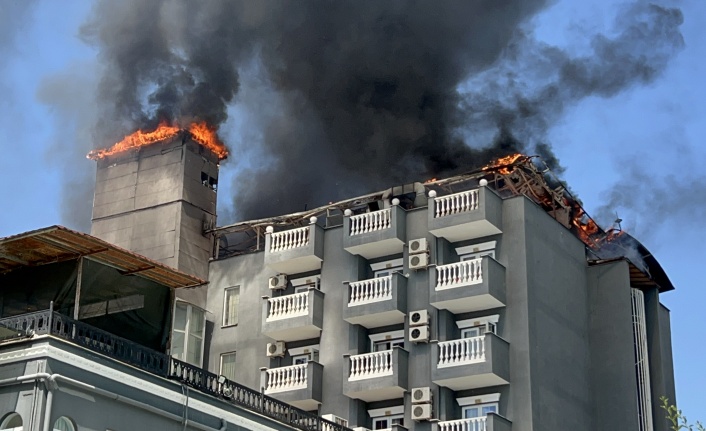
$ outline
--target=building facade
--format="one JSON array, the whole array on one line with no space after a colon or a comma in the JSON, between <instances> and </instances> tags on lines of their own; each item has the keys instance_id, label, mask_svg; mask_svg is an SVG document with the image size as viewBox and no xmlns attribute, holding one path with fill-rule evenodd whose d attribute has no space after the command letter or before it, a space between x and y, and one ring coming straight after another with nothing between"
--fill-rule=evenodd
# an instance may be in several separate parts
<instances>
[{"instance_id":1,"label":"building facade","mask_svg":"<svg viewBox=\"0 0 706 431\"><path fill-rule=\"evenodd\" d=\"M210 264L207 307L213 318L206 361L210 370L222 370L234 355L233 379L308 410L345 419L351 428L384 429L397 425L416 430L464 431L469 430L668 430L657 400L663 395L675 399L668 311L659 301L660 293L672 288L668 281L662 286L625 258L592 259L583 241L524 194L503 198L489 186L476 184L465 190L444 194L417 184L415 196L395 195L394 189L368 207L346 210L342 218L312 218L307 225L295 228L274 224L266 230L263 249L215 260Z\"/></svg>"},{"instance_id":2,"label":"building facade","mask_svg":"<svg viewBox=\"0 0 706 431\"><path fill-rule=\"evenodd\" d=\"M620 229L604 232L586 218L579 205L528 158L444 180L400 186L300 213L215 227L218 158L188 139L175 139L99 161L92 237L56 227L0 240L0 280L3 284L0 325L10 329L0 348L0 405L6 409L0 429L17 428L17 415L32 429L49 429L65 411L63 397L78 408L54 429L188 428L193 429L298 429L309 431L404 429L422 431L669 430L658 404L660 395L675 399L668 309L660 303L660 295L674 288L662 269L644 247ZM49 313L28 325L27 311ZM88 413L101 400L100 415Z\"/></svg>"}]
</instances>

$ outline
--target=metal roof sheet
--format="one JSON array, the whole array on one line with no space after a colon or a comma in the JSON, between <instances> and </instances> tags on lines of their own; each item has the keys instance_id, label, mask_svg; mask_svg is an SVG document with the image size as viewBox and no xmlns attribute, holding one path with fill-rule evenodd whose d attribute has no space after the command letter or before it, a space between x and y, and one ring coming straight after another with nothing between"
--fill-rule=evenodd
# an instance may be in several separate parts
<instances>
[{"instance_id":1,"label":"metal roof sheet","mask_svg":"<svg viewBox=\"0 0 706 431\"><path fill-rule=\"evenodd\" d=\"M65 261L86 257L114 268L126 274L133 274L173 288L192 287L207 284L204 280L109 243L93 236L72 230L62 226L56 225L10 236L0 239L0 273L5 273L16 269Z\"/></svg>"}]
</instances>

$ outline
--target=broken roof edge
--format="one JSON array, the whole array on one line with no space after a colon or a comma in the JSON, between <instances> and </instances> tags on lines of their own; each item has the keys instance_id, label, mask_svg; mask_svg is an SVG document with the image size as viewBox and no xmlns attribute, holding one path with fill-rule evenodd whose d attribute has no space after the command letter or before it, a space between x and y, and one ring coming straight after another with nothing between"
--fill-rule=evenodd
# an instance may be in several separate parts
<instances>
[{"instance_id":1,"label":"broken roof edge","mask_svg":"<svg viewBox=\"0 0 706 431\"><path fill-rule=\"evenodd\" d=\"M659 268L653 268L662 273L661 281L656 280L652 275L641 269L626 256L619 256L617 257L602 259L588 259L588 266L595 266L617 262L624 261L628 264L631 286L636 287L643 287L648 286L653 287L657 287L660 293L675 290L675 288L664 271L662 269L658 262L654 261Z\"/></svg>"},{"instance_id":2,"label":"broken roof edge","mask_svg":"<svg viewBox=\"0 0 706 431\"><path fill-rule=\"evenodd\" d=\"M202 279L113 244L91 235L73 230L59 225L54 225L0 238L0 273L33 266L66 261L88 256L93 260L121 271L133 274L172 288L192 288L209 283ZM53 254L43 255L34 252L32 261L25 260L25 256L20 256L19 250L31 250L31 246L25 242L35 240L44 244L44 248Z\"/></svg>"},{"instance_id":3,"label":"broken roof edge","mask_svg":"<svg viewBox=\"0 0 706 431\"><path fill-rule=\"evenodd\" d=\"M367 194L334 202L309 210L285 214L258 219L250 220L246 220L223 226L219 226L204 232L209 233L215 233L221 235L240 231L251 228L264 227L271 225L292 225L301 222L308 222L310 217L322 215L329 209L338 209L343 210L350 207L361 205L366 203L384 198L385 194L394 187L390 187L385 189ZM447 187L480 178L488 174L490 171L480 168L476 170L439 180L417 181L409 184L422 184L426 190L434 186L439 187Z\"/></svg>"}]
</instances>

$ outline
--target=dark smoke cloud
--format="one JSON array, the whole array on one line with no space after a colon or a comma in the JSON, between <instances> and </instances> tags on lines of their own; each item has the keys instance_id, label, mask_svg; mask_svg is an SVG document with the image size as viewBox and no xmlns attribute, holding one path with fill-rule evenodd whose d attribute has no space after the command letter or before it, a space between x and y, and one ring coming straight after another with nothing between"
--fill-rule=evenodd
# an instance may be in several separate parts
<instances>
[{"instance_id":1,"label":"dark smoke cloud","mask_svg":"<svg viewBox=\"0 0 706 431\"><path fill-rule=\"evenodd\" d=\"M247 127L261 130L257 140L247 140L236 145L233 158L249 155L249 163L240 164L234 187L234 209L240 219L285 213L400 183L463 172L483 164L493 157L520 150L541 152L557 167L546 133L568 107L589 96L610 97L635 85L653 82L683 43L679 30L682 20L680 11L638 1L621 11L610 34L591 35L590 52L580 56L536 41L531 30L531 19L550 4L548 0L422 1L258 1L100 1L82 32L84 39L98 48L103 71L98 86L93 140L96 146L106 146L138 127L148 127L163 119L180 122L203 118L217 126L226 126L228 107L237 102L244 104L250 118ZM239 95L242 82L258 84Z\"/></svg>"}]
</instances>

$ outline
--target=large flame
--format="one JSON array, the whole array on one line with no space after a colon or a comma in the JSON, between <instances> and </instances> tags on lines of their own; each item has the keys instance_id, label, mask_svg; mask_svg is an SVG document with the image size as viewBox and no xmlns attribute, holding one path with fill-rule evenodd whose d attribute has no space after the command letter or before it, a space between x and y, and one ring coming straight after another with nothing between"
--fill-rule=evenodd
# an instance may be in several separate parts
<instances>
[{"instance_id":1,"label":"large flame","mask_svg":"<svg viewBox=\"0 0 706 431\"><path fill-rule=\"evenodd\" d=\"M482 170L486 171L493 170L497 170L501 174L507 175L514 169L514 165L519 161L525 161L529 157L519 153L514 154L499 158L493 162L483 167Z\"/></svg>"},{"instance_id":2,"label":"large flame","mask_svg":"<svg viewBox=\"0 0 706 431\"><path fill-rule=\"evenodd\" d=\"M93 150L87 154L87 158L95 160L102 159L109 156L170 139L174 138L181 132L185 130L178 126L174 126L167 123L162 123L153 131L146 132L141 129L127 136L119 142L108 148ZM225 159L228 154L227 149L217 136L215 129L204 122L192 123L186 131L190 134L192 139L210 150L218 156L219 160Z\"/></svg>"}]
</instances>

